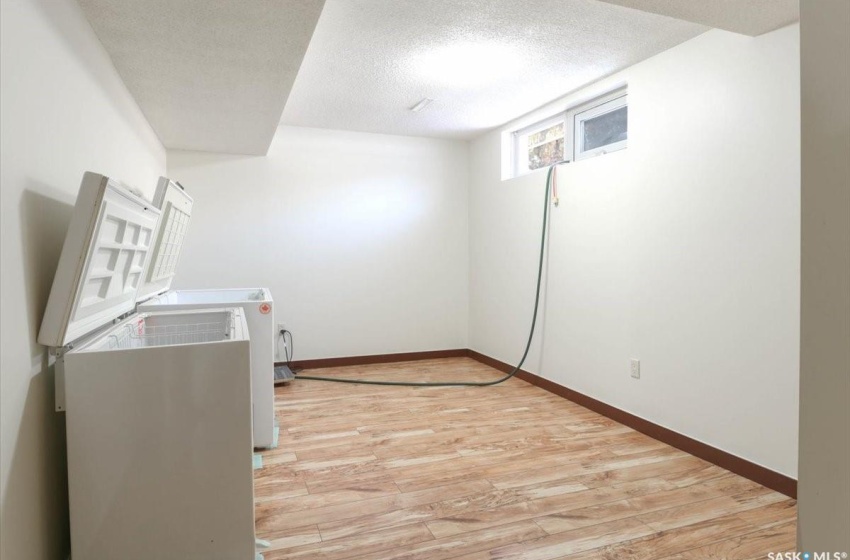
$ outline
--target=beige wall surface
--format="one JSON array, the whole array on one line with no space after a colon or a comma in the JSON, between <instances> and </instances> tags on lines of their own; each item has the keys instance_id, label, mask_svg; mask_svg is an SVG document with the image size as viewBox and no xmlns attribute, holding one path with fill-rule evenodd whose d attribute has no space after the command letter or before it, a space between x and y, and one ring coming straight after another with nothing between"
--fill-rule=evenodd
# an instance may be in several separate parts
<instances>
[{"instance_id":1,"label":"beige wall surface","mask_svg":"<svg viewBox=\"0 0 850 560\"><path fill-rule=\"evenodd\" d=\"M800 433L798 527L800 550L850 553L850 0L801 0L802 206L802 255Z\"/></svg>"},{"instance_id":2,"label":"beige wall surface","mask_svg":"<svg viewBox=\"0 0 850 560\"><path fill-rule=\"evenodd\" d=\"M266 158L174 151L168 151L168 176L181 182L195 200L193 215L173 287L178 288L269 287L276 302L275 318L294 334L295 359L302 359L467 348L468 290L467 215L468 142L282 126L277 132Z\"/></svg>"},{"instance_id":3,"label":"beige wall surface","mask_svg":"<svg viewBox=\"0 0 850 560\"><path fill-rule=\"evenodd\" d=\"M87 170L112 175L152 195L158 175L165 172L165 151L119 77L75 0L3 0L0 4L0 82L0 121L2 125L0 172L0 345L0 537L0 556L5 560L65 560L69 548L65 454L64 415L54 411L53 369L48 363L47 350L35 341L82 175Z\"/></svg>"}]
</instances>

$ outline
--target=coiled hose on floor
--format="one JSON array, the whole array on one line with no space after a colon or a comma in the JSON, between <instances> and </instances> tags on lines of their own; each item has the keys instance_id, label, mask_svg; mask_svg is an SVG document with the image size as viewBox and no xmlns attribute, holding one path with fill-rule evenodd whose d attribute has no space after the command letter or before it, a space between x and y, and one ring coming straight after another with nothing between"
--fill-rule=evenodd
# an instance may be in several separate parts
<instances>
[{"instance_id":1,"label":"coiled hose on floor","mask_svg":"<svg viewBox=\"0 0 850 560\"><path fill-rule=\"evenodd\" d=\"M561 162L552 165L548 168L544 200L543 217L540 239L540 244L536 286L532 319L528 337L523 354L518 364L507 374L501 378L486 382L461 381L451 382L417 382L351 379L313 376L305 375L296 375L296 380L308 380L344 383L390 386L433 387L468 386L476 386L480 387L497 385L513 377L519 372L529 353L536 327L540 299L546 244L549 208L556 167L566 162Z\"/></svg>"}]
</instances>

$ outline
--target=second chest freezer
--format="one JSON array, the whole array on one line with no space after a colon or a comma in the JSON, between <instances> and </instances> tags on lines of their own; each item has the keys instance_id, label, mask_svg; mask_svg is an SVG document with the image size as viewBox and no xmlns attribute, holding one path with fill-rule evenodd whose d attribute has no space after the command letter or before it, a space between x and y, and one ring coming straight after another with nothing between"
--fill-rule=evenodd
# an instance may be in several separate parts
<instances>
[{"instance_id":1,"label":"second chest freezer","mask_svg":"<svg viewBox=\"0 0 850 560\"><path fill-rule=\"evenodd\" d=\"M109 178L86 172L58 266L38 339L55 353L59 407L66 412L69 503L73 560L147 560L154 558L249 560L254 558L254 541L251 394L251 344L247 324L239 307L188 311L136 313L137 299L153 252L160 210Z\"/></svg>"},{"instance_id":2,"label":"second chest freezer","mask_svg":"<svg viewBox=\"0 0 850 560\"><path fill-rule=\"evenodd\" d=\"M179 185L162 176L158 183L152 205L161 211L160 222L153 240L150 262L145 271L138 297L138 310L142 312L153 311L201 309L215 307L242 307L251 337L252 407L253 442L255 447L268 448L274 444L274 347L275 340L274 303L270 291L266 288L204 290L171 290L184 240L192 217L193 200Z\"/></svg>"},{"instance_id":3,"label":"second chest freezer","mask_svg":"<svg viewBox=\"0 0 850 560\"><path fill-rule=\"evenodd\" d=\"M253 433L254 446L267 448L274 446L274 336L275 332L274 319L274 304L270 291L266 288L253 288L249 289L218 289L170 290L153 297L139 304L139 312L185 310L227 307L240 307L246 320L251 338Z\"/></svg>"}]
</instances>

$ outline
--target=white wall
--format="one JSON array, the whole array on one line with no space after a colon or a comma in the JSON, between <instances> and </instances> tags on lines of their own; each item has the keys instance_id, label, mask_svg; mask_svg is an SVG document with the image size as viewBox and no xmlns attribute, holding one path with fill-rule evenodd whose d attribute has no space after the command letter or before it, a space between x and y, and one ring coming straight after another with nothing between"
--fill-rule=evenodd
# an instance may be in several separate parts
<instances>
[{"instance_id":1,"label":"white wall","mask_svg":"<svg viewBox=\"0 0 850 560\"><path fill-rule=\"evenodd\" d=\"M800 252L799 27L793 26L756 38L714 30L656 56L505 127L513 130L627 80L629 88L629 146L626 150L567 165L559 171L560 205L552 213L547 292L542 325L527 370L664 426L790 476L796 476ZM501 136L498 130L472 142L470 169L470 348L511 363L519 359L530 322L545 175L542 171L504 182L500 180ZM629 358L641 359L641 380L629 378Z\"/></svg>"},{"instance_id":2,"label":"white wall","mask_svg":"<svg viewBox=\"0 0 850 560\"><path fill-rule=\"evenodd\" d=\"M0 109L2 155L0 159L0 262L2 311L0 369L0 495L2 508L0 556L4 559L65 559L68 550L67 503L64 443L64 416L53 411L53 370L47 367L46 349L36 344L36 336L82 174L86 169L111 174L152 193L158 175L165 170L165 152L128 92L74 0L3 0L0 10L0 67L2 86Z\"/></svg>"},{"instance_id":3,"label":"white wall","mask_svg":"<svg viewBox=\"0 0 850 560\"><path fill-rule=\"evenodd\" d=\"M850 3L846 0L801 0L802 109L802 284L800 416L800 469L798 515L798 550L850 551L850 377L850 64Z\"/></svg>"},{"instance_id":4,"label":"white wall","mask_svg":"<svg viewBox=\"0 0 850 560\"><path fill-rule=\"evenodd\" d=\"M195 200L195 210L174 287L187 288L268 286L276 301L276 316L295 336L295 359L301 359L458 348L467 347L468 287L467 214L468 143L464 142L287 127L279 128L267 157L230 156L174 151L168 153L168 175L182 183Z\"/></svg>"}]
</instances>

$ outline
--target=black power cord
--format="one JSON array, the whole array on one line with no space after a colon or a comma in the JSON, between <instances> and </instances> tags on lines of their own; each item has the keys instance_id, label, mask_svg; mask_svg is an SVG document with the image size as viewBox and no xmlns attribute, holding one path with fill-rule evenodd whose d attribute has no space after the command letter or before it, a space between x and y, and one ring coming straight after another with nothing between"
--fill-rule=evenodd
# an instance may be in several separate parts
<instances>
[{"instance_id":1,"label":"black power cord","mask_svg":"<svg viewBox=\"0 0 850 560\"><path fill-rule=\"evenodd\" d=\"M292 361L294 354L294 340L291 331L284 329L280 329L278 335L283 341L285 362L290 371L294 373L297 370L292 366ZM287 343L287 336L289 339L289 343Z\"/></svg>"},{"instance_id":2,"label":"black power cord","mask_svg":"<svg viewBox=\"0 0 850 560\"><path fill-rule=\"evenodd\" d=\"M283 340L285 353L286 362L288 367L292 368L291 360L294 353L294 340L291 332L285 329L281 332ZM287 334L289 338L289 344L287 344Z\"/></svg>"},{"instance_id":3,"label":"black power cord","mask_svg":"<svg viewBox=\"0 0 850 560\"><path fill-rule=\"evenodd\" d=\"M550 195L552 190L554 173L557 166L568 162L564 161L551 165L548 170L544 200L543 221L542 225L535 297L532 321L527 342L521 359L511 372L499 379L487 382L413 382L351 379L298 375L296 379L358 384L390 386L435 387L464 386L491 386L499 384L515 376L520 370L528 355L535 331L539 307L543 270L546 243Z\"/></svg>"}]
</instances>

